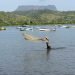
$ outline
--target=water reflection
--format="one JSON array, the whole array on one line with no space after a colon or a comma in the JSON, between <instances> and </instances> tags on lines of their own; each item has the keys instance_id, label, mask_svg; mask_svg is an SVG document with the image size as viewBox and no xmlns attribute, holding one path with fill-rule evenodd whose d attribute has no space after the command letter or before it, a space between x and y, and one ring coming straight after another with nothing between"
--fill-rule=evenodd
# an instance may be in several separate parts
<instances>
[{"instance_id":1,"label":"water reflection","mask_svg":"<svg viewBox=\"0 0 75 75\"><path fill-rule=\"evenodd\" d=\"M46 53L47 57L47 60L49 60L50 56L50 52L53 50L62 50L63 48L63 50L67 48L65 47L57 47L55 48L47 49Z\"/></svg>"},{"instance_id":2,"label":"water reflection","mask_svg":"<svg viewBox=\"0 0 75 75\"><path fill-rule=\"evenodd\" d=\"M65 47L57 47L55 48L51 48L51 50L59 50L63 49L63 50L67 48Z\"/></svg>"},{"instance_id":3,"label":"water reflection","mask_svg":"<svg viewBox=\"0 0 75 75\"><path fill-rule=\"evenodd\" d=\"M47 49L46 53L47 55L47 60L49 60L50 53L51 49Z\"/></svg>"}]
</instances>

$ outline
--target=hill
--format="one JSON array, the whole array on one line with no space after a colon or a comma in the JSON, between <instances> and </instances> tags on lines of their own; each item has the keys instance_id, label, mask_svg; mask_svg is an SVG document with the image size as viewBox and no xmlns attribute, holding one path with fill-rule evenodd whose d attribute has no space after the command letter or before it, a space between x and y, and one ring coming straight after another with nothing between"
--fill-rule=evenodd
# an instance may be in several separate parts
<instances>
[{"instance_id":1,"label":"hill","mask_svg":"<svg viewBox=\"0 0 75 75\"><path fill-rule=\"evenodd\" d=\"M22 6L24 5L20 6L14 11L24 11L37 10L52 10L56 11L57 10L55 5L42 6L38 5L28 5L24 6L26 5Z\"/></svg>"}]
</instances>

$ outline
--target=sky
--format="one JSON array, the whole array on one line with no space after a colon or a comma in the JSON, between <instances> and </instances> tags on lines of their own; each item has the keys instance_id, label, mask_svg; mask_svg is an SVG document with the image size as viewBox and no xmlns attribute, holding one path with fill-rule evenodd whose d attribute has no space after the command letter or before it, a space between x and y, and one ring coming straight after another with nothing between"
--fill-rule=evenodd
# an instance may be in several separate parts
<instances>
[{"instance_id":1,"label":"sky","mask_svg":"<svg viewBox=\"0 0 75 75\"><path fill-rule=\"evenodd\" d=\"M75 0L0 0L0 11L12 11L16 10L18 6L23 5L55 5L57 9L57 10L62 11L70 11L75 10Z\"/></svg>"}]
</instances>

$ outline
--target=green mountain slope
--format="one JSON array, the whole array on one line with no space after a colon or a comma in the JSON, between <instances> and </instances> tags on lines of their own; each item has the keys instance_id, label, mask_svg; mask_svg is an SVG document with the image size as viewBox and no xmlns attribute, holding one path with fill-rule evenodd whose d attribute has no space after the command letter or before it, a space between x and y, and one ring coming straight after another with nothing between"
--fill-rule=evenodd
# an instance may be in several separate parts
<instances>
[{"instance_id":1,"label":"green mountain slope","mask_svg":"<svg viewBox=\"0 0 75 75\"><path fill-rule=\"evenodd\" d=\"M75 11L70 11L62 12L58 11L44 10L35 10L37 11L33 10L34 11L30 10L32 11L21 11L7 12L0 12L0 26L3 25L25 25L23 24L30 25L37 25L40 24L38 25L47 24L75 24Z\"/></svg>"}]
</instances>

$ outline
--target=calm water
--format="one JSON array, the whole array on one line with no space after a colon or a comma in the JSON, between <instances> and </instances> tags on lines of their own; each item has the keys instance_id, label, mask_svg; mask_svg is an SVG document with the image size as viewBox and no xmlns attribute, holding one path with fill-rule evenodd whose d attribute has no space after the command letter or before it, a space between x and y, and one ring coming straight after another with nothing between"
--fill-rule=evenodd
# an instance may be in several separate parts
<instances>
[{"instance_id":1,"label":"calm water","mask_svg":"<svg viewBox=\"0 0 75 75\"><path fill-rule=\"evenodd\" d=\"M24 31L26 32L25 33L32 34L32 35L41 37L46 36L48 37L50 41L50 46L51 44L52 48L50 51L47 51L45 43L41 42L33 42L24 40L24 37L22 35L24 32L20 31L14 27L7 27L7 30L3 31L0 31L0 75L75 75L75 28L68 28L70 29L62 28L57 28L57 30L56 31L48 32L39 31L35 29L36 30L30 31Z\"/></svg>"}]
</instances>

